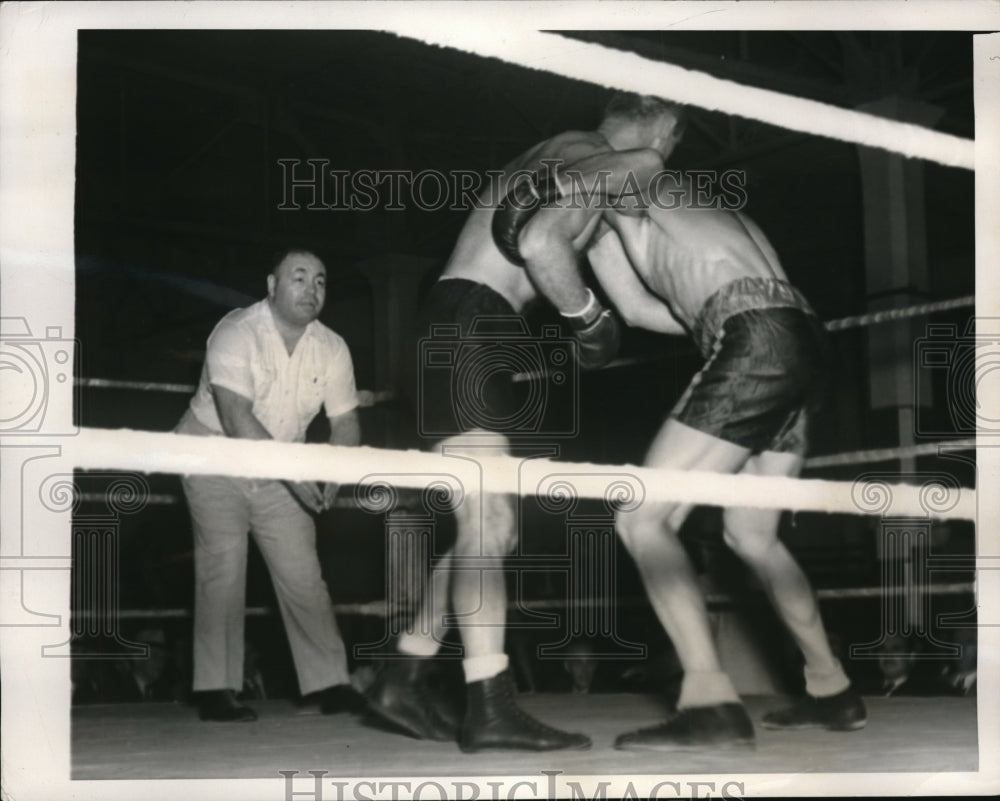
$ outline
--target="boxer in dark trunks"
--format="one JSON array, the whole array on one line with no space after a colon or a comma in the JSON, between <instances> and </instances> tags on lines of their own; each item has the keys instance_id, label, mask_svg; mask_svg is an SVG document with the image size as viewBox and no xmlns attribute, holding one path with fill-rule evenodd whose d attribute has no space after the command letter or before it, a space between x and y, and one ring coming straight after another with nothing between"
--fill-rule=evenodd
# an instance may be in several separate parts
<instances>
[{"instance_id":1,"label":"boxer in dark trunks","mask_svg":"<svg viewBox=\"0 0 1000 801\"><path fill-rule=\"evenodd\" d=\"M396 651L368 694L370 710L414 737L441 740L455 739L457 722L448 719L445 706L434 702L425 685L430 660L438 651L444 634L442 622L448 609L463 622L459 627L464 649L465 711L457 731L460 748L468 752L490 748L537 750L590 747L588 736L560 731L535 720L518 707L504 646L507 597L502 560L515 548L518 534L512 498L465 487L464 499L454 508L458 533L455 546L437 563L436 576L423 596L421 619L431 623L430 633L406 632L396 642ZM628 176L656 174L679 138L680 109L653 98L622 96L613 99L597 132L566 132L534 147L506 166L499 185L516 184L515 175L536 175L566 167L563 179L574 175L583 190L594 185L600 175L604 191L614 192ZM493 242L492 223L498 200L485 201L470 214L445 269L423 303L418 336L431 337L435 325L448 324L457 340L469 340L478 321L498 315L514 319L545 290L522 265L511 261ZM431 382L420 397L422 424L435 436L424 436L433 449L469 457L504 454L509 451L507 435L487 422L505 419L511 402L509 374L483 387L467 388L434 379L426 369L422 377ZM611 313L588 302L582 291L562 309L577 335L583 366L596 366L613 358L617 343L617 325ZM448 571L450 565L464 558L495 561L495 567ZM553 246L575 267L576 250L569 241ZM474 390L477 396L463 396L464 389Z\"/></svg>"},{"instance_id":2,"label":"boxer in dark trunks","mask_svg":"<svg viewBox=\"0 0 1000 801\"><path fill-rule=\"evenodd\" d=\"M653 440L644 464L655 467L794 477L802 467L809 411L821 397L828 364L826 332L803 296L789 284L773 248L758 227L741 213L694 206L688 186L681 195L647 196L647 212L627 215L608 210L587 253L595 275L627 324L665 333L692 336L706 361ZM654 610L676 648L685 672L676 714L662 725L619 736L616 748L666 750L754 744L754 727L718 658L703 597L678 532L692 505L683 503L647 503L618 517L618 531L635 560ZM728 507L723 514L725 542L753 569L805 657L806 697L792 707L767 714L762 724L769 728L821 727L838 730L858 729L866 724L866 709L831 650L809 580L777 535L780 510ZM535 271L547 271L552 284L578 289L582 282L578 271L559 273L559 261L547 264L543 243L552 233L533 229L557 227L565 237L592 225L593 209L544 208L520 231L520 251Z\"/></svg>"}]
</instances>

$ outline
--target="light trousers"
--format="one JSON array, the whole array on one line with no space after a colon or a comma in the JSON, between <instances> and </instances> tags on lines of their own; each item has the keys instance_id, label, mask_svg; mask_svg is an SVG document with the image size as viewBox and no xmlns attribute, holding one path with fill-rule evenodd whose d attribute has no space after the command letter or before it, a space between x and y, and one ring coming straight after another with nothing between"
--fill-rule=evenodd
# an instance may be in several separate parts
<instances>
[{"instance_id":1,"label":"light trousers","mask_svg":"<svg viewBox=\"0 0 1000 801\"><path fill-rule=\"evenodd\" d=\"M255 538L269 571L288 638L302 695L349 681L346 654L316 550L316 532L313 518L304 510L280 481L255 480L217 476L184 476L183 485L193 521L195 576L194 634L194 691L243 688L244 675L244 635L248 531Z\"/></svg>"}]
</instances>

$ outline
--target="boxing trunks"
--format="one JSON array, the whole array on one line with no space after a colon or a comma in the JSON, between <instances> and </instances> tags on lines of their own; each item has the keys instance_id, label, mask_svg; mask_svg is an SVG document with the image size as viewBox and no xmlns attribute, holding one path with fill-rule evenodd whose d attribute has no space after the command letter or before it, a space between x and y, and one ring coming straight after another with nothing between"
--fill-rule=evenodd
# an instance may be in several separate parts
<instances>
[{"instance_id":1,"label":"boxing trunks","mask_svg":"<svg viewBox=\"0 0 1000 801\"><path fill-rule=\"evenodd\" d=\"M829 369L830 354L825 328L800 292L782 280L763 278L743 278L723 286L707 300L692 330L697 347L707 360L670 415L690 427L757 452L772 451L805 454L807 417L823 398Z\"/></svg>"},{"instance_id":2,"label":"boxing trunks","mask_svg":"<svg viewBox=\"0 0 1000 801\"><path fill-rule=\"evenodd\" d=\"M437 280L428 293L418 313L418 385L416 399L419 435L427 443L472 429L504 432L526 401L521 396L525 390L511 382L511 375L517 368L504 344L511 335L525 337L527 328L506 299L487 285L462 278Z\"/></svg>"}]
</instances>

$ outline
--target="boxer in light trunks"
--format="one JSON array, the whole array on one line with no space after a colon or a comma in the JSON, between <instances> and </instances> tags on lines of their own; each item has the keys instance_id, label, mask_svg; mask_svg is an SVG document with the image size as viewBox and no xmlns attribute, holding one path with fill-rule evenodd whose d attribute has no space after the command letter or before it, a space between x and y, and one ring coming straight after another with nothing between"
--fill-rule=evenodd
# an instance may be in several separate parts
<instances>
[{"instance_id":1,"label":"boxer in light trunks","mask_svg":"<svg viewBox=\"0 0 1000 801\"><path fill-rule=\"evenodd\" d=\"M518 536L512 498L466 487L464 500L455 507L457 537L455 547L441 558L437 568L438 585L423 593L421 619L431 622L430 633L408 632L399 637L395 649L368 695L370 709L381 718L414 737L447 741L456 738L464 752L492 749L547 750L590 747L589 737L555 729L534 719L518 707L504 646L507 595L502 561L515 547ZM468 338L477 319L500 316L513 318L538 297L540 288L520 261L511 262L493 242L493 217L498 205L516 203L518 191L528 207L536 196L559 188L546 184L545 173L555 165L575 176L581 189L589 190L601 175L603 191L616 192L623 176L655 175L679 138L680 109L653 98L620 96L613 99L597 132L566 132L533 147L505 167L497 200L485 198L470 214L442 275L423 301L417 336L430 337L432 324L454 325L457 338ZM508 439L504 432L462 422L463 402L478 408L480 420L508 420L513 399L508 374L477 388L482 398L463 398L451 380L438 381L425 370L421 416L424 432L449 432L424 438L430 448L471 458L508 452ZM465 713L460 722L447 715L447 705L436 702L427 687L428 668L444 637L443 623L449 604L460 623L466 691ZM582 366L596 367L614 358L618 342L617 322L609 311L588 303L585 308L562 308L579 341ZM462 558L495 559L494 568L447 570ZM569 241L552 246L575 270L576 250ZM505 195L508 182L514 195Z\"/></svg>"},{"instance_id":2,"label":"boxer in light trunks","mask_svg":"<svg viewBox=\"0 0 1000 801\"><path fill-rule=\"evenodd\" d=\"M774 250L760 229L742 213L694 207L690 186L654 181L646 212L636 215L607 210L587 254L597 278L626 323L665 333L691 336L706 361L653 439L644 464L655 467L778 476L797 476L803 464L808 414L822 395L828 362L826 331L805 299L788 281ZM668 750L754 744L754 727L720 662L712 639L705 603L678 532L692 505L683 503L646 503L635 511L620 513L616 527L635 560L652 606L675 647L685 672L676 714L662 725L619 736L616 748ZM767 714L762 721L765 728L786 729L817 727L847 731L866 724L866 709L831 650L811 584L777 535L780 510L730 507L723 512L724 540L753 570L805 657L806 696L789 708ZM558 228L564 237L593 225L594 209L543 208L524 226L519 239L521 254L536 271L548 271L551 285L565 284L570 295L583 284L577 271L558 272L560 260L547 265L543 244L553 233L535 228Z\"/></svg>"}]
</instances>

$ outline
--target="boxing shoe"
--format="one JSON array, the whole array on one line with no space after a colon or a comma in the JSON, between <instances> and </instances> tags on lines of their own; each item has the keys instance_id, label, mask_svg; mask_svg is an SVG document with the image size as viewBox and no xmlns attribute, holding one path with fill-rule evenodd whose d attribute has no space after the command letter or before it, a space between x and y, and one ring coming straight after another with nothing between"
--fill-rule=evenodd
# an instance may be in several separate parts
<instances>
[{"instance_id":1,"label":"boxing shoe","mask_svg":"<svg viewBox=\"0 0 1000 801\"><path fill-rule=\"evenodd\" d=\"M543 724L522 710L516 703L513 681L509 671L505 670L496 676L467 684L467 707L459 738L459 746L463 752L469 753L487 749L515 749L535 751L546 751L564 749L588 749L591 745L590 738L582 734L568 733Z\"/></svg>"},{"instance_id":2,"label":"boxing shoe","mask_svg":"<svg viewBox=\"0 0 1000 801\"><path fill-rule=\"evenodd\" d=\"M787 708L769 713L762 718L762 724L765 728L775 730L787 729L822 728L834 731L849 731L861 729L866 725L867 715L864 702L851 686L834 696L822 697L806 696Z\"/></svg>"},{"instance_id":3,"label":"boxing shoe","mask_svg":"<svg viewBox=\"0 0 1000 801\"><path fill-rule=\"evenodd\" d=\"M615 748L619 750L643 750L666 751L712 748L752 747L755 741L753 724L743 705L738 703L727 703L718 705L689 707L681 709L664 724L621 735L615 740Z\"/></svg>"},{"instance_id":4,"label":"boxing shoe","mask_svg":"<svg viewBox=\"0 0 1000 801\"><path fill-rule=\"evenodd\" d=\"M414 738L441 741L454 741L458 730L458 716L448 704L437 698L428 686L427 673L431 665L429 658L406 656L388 660L366 693L367 708L376 718L397 728Z\"/></svg>"},{"instance_id":5,"label":"boxing shoe","mask_svg":"<svg viewBox=\"0 0 1000 801\"><path fill-rule=\"evenodd\" d=\"M367 710L366 700L350 684L342 684L327 688L320 693L320 711L325 715L329 715L342 713L359 714Z\"/></svg>"},{"instance_id":6,"label":"boxing shoe","mask_svg":"<svg viewBox=\"0 0 1000 801\"><path fill-rule=\"evenodd\" d=\"M328 687L322 690L310 693L302 697L298 704L297 715L312 715L319 714L330 715L344 713L359 714L367 710L367 704L364 698L348 684L341 684Z\"/></svg>"},{"instance_id":7,"label":"boxing shoe","mask_svg":"<svg viewBox=\"0 0 1000 801\"><path fill-rule=\"evenodd\" d=\"M231 689L202 692L199 704L199 718L203 721L238 722L249 722L257 720L257 714L251 708L241 704L236 700L235 694Z\"/></svg>"}]
</instances>

